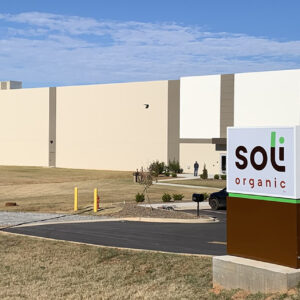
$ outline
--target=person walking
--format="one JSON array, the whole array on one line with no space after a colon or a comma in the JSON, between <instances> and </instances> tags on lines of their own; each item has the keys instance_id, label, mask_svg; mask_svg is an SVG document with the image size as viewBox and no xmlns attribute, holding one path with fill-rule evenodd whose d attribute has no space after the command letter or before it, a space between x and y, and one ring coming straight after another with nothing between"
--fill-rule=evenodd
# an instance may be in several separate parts
<instances>
[{"instance_id":1,"label":"person walking","mask_svg":"<svg viewBox=\"0 0 300 300\"><path fill-rule=\"evenodd\" d=\"M199 165L197 161L195 161L194 166L194 176L198 176L198 173Z\"/></svg>"}]
</instances>

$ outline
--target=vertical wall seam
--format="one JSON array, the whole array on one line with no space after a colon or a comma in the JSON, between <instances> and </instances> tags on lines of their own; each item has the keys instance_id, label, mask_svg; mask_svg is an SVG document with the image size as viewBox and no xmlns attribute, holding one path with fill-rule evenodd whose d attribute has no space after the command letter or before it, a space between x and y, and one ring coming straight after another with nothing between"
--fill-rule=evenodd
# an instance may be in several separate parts
<instances>
[{"instance_id":1,"label":"vertical wall seam","mask_svg":"<svg viewBox=\"0 0 300 300\"><path fill-rule=\"evenodd\" d=\"M180 107L179 109L180 103L180 80L168 80L168 95L167 99L168 103L167 108L168 109L167 116L168 119L167 124L167 165L170 160L176 159L175 160L179 161L179 148L180 114Z\"/></svg>"},{"instance_id":2,"label":"vertical wall seam","mask_svg":"<svg viewBox=\"0 0 300 300\"><path fill-rule=\"evenodd\" d=\"M170 121L171 116L170 109L171 109L170 104L170 82L168 79L167 84L167 154L166 158L167 158L166 164L168 165L170 158L170 131L171 123L170 125L171 119Z\"/></svg>"},{"instance_id":3,"label":"vertical wall seam","mask_svg":"<svg viewBox=\"0 0 300 300\"><path fill-rule=\"evenodd\" d=\"M234 74L222 74L221 76L220 91L220 138L226 138L227 136L227 127L235 125L234 124Z\"/></svg>"},{"instance_id":4,"label":"vertical wall seam","mask_svg":"<svg viewBox=\"0 0 300 300\"><path fill-rule=\"evenodd\" d=\"M51 167L55 167L56 165L56 87L50 87L49 90L49 138L48 142L49 146L49 153L48 155L49 159L48 166Z\"/></svg>"}]
</instances>

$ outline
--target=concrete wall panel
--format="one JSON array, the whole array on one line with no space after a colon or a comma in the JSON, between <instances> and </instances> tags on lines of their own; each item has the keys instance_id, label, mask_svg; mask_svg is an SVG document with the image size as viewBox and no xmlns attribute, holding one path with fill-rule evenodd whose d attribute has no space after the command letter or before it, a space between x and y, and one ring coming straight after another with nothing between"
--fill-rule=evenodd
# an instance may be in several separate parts
<instances>
[{"instance_id":1,"label":"concrete wall panel","mask_svg":"<svg viewBox=\"0 0 300 300\"><path fill-rule=\"evenodd\" d=\"M214 75L210 76L181 77L180 82L180 138L216 138L220 137L220 95L221 75Z\"/></svg>"},{"instance_id":2,"label":"concrete wall panel","mask_svg":"<svg viewBox=\"0 0 300 300\"><path fill-rule=\"evenodd\" d=\"M0 90L0 165L6 165L37 166L48 166L48 151L49 121L49 88L43 88L39 89Z\"/></svg>"},{"instance_id":3,"label":"concrete wall panel","mask_svg":"<svg viewBox=\"0 0 300 300\"><path fill-rule=\"evenodd\" d=\"M57 87L57 122L56 167L95 169L126 170L134 170L142 166L146 167L153 160L167 161L168 134L168 81L114 84L68 87ZM150 105L148 109L144 108L146 104Z\"/></svg>"},{"instance_id":4,"label":"concrete wall panel","mask_svg":"<svg viewBox=\"0 0 300 300\"><path fill-rule=\"evenodd\" d=\"M235 74L235 86L234 117L234 126L291 126L299 124L300 118L300 70L289 70L287 71L277 71L239 74Z\"/></svg>"},{"instance_id":5,"label":"concrete wall panel","mask_svg":"<svg viewBox=\"0 0 300 300\"><path fill-rule=\"evenodd\" d=\"M221 169L221 154L226 154L226 151L215 151L215 145L211 144L206 144L200 143L196 144L190 143L180 143L180 164L184 171L188 173L193 173L193 165L196 160L199 164L199 174L201 174L205 163L209 175L212 176L215 174L222 174Z\"/></svg>"}]
</instances>

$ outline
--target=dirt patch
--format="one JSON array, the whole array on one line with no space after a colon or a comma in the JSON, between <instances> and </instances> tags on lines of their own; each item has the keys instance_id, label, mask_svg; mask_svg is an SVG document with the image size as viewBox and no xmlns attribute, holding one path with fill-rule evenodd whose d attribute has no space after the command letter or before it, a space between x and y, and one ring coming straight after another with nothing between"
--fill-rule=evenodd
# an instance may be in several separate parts
<instances>
[{"instance_id":1,"label":"dirt patch","mask_svg":"<svg viewBox=\"0 0 300 300\"><path fill-rule=\"evenodd\" d=\"M241 300L246 299L249 294L250 296L250 293L246 291L242 290L238 291L233 295L231 299L236 300Z\"/></svg>"},{"instance_id":2,"label":"dirt patch","mask_svg":"<svg viewBox=\"0 0 300 300\"><path fill-rule=\"evenodd\" d=\"M124 205L123 205L120 210L114 213L108 214L109 215L115 217L144 217L163 218L167 218L188 219L196 219L196 216L189 213L186 213L178 211L161 209L157 209L145 207L138 206L135 204L128 203ZM209 217L203 216L200 217L207 218Z\"/></svg>"}]
</instances>

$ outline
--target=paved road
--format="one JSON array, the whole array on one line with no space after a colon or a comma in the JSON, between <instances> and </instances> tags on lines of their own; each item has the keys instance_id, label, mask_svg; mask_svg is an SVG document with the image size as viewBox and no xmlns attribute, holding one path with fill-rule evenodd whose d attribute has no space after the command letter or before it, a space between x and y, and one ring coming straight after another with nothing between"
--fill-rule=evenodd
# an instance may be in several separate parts
<instances>
[{"instance_id":1,"label":"paved road","mask_svg":"<svg viewBox=\"0 0 300 300\"><path fill-rule=\"evenodd\" d=\"M226 223L227 217L227 212L226 210L222 210L214 211L210 209L200 209L200 215L204 215L216 218L221 222L224 223ZM194 209L192 210L185 210L183 211L189 213L193 214L195 214L198 212Z\"/></svg>"},{"instance_id":2,"label":"paved road","mask_svg":"<svg viewBox=\"0 0 300 300\"><path fill-rule=\"evenodd\" d=\"M107 222L59 224L25 227L18 227L6 229L5 231L43 237L87 243L99 245L141 249L155 250L179 253L222 255L226 254L226 223L223 221L217 223L197 224L153 223L118 221Z\"/></svg>"}]
</instances>

